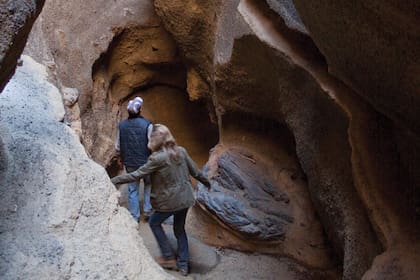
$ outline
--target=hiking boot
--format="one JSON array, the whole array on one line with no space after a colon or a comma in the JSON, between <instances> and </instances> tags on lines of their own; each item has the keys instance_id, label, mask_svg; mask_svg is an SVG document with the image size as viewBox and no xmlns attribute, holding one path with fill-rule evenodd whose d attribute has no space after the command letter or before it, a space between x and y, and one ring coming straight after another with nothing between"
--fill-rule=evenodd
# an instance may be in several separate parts
<instances>
[{"instance_id":1,"label":"hiking boot","mask_svg":"<svg viewBox=\"0 0 420 280\"><path fill-rule=\"evenodd\" d=\"M177 268L176 260L174 259L166 259L162 257L157 257L159 258L155 258L155 261L162 267L168 269L176 270Z\"/></svg>"},{"instance_id":2,"label":"hiking boot","mask_svg":"<svg viewBox=\"0 0 420 280\"><path fill-rule=\"evenodd\" d=\"M143 219L147 222L149 220L150 216L154 215L153 214L153 211L147 211L149 212L144 212L143 215Z\"/></svg>"}]
</instances>

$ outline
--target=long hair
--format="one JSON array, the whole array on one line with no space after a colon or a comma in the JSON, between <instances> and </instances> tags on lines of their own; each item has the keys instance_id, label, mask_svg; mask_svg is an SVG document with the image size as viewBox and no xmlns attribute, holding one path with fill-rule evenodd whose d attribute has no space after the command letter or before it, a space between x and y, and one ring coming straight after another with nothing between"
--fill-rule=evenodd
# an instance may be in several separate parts
<instances>
[{"instance_id":1,"label":"long hair","mask_svg":"<svg viewBox=\"0 0 420 280\"><path fill-rule=\"evenodd\" d=\"M177 145L175 139L168 128L164 125L160 124L154 124L153 127L150 139L148 144L148 148L153 152L161 150L167 151L170 157L170 159L176 162L180 160L182 156L178 149L177 150Z\"/></svg>"}]
</instances>

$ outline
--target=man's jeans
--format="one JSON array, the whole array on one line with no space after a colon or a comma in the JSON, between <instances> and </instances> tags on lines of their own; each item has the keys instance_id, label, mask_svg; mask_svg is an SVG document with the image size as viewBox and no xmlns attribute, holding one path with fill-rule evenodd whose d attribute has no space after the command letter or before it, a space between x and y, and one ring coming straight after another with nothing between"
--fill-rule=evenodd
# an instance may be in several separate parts
<instances>
[{"instance_id":1,"label":"man's jeans","mask_svg":"<svg viewBox=\"0 0 420 280\"><path fill-rule=\"evenodd\" d=\"M139 194L139 181L135 181L127 184L128 186L128 207L129 211L135 220L138 221L140 217ZM143 207L144 213L153 211L150 200L151 186L150 178L151 177L147 176L143 178L144 188L144 194ZM127 172L132 172L138 169L136 168L132 168L126 167Z\"/></svg>"},{"instance_id":2,"label":"man's jeans","mask_svg":"<svg viewBox=\"0 0 420 280\"><path fill-rule=\"evenodd\" d=\"M170 216L174 215L173 231L177 240L177 254L178 256L177 261L177 265L179 269L183 269L188 271L189 256L188 241L187 236L185 230L185 222L188 208L187 208L174 212L163 212L155 211L149 220L149 224L152 231L160 248L162 257L166 259L174 259L175 257L166 235L162 227L162 223Z\"/></svg>"}]
</instances>

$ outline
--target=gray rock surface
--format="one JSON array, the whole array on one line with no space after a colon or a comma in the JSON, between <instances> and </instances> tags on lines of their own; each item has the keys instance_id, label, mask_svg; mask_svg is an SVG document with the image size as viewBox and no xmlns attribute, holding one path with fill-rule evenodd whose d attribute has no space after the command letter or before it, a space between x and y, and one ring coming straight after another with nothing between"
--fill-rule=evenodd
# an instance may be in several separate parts
<instances>
[{"instance_id":1,"label":"gray rock surface","mask_svg":"<svg viewBox=\"0 0 420 280\"><path fill-rule=\"evenodd\" d=\"M267 168L242 152L238 150L232 150L224 153L218 159L218 175L212 178L212 187L210 192L202 190L198 192L198 201L205 205L213 214L236 232L242 235L246 238L250 238L260 240L275 240L280 239L284 240L287 226L294 221L289 204L290 200L287 194L281 191L274 179L268 174L266 174Z\"/></svg>"},{"instance_id":2,"label":"gray rock surface","mask_svg":"<svg viewBox=\"0 0 420 280\"><path fill-rule=\"evenodd\" d=\"M137 232L137 225L126 210L118 206L118 193L112 185L104 169L88 158L75 133L62 122L64 111L62 100L58 90L48 82L45 68L35 62L29 57L24 57L23 66L18 69L0 97L0 130L3 144L0 155L0 279L173 279L153 261Z\"/></svg>"},{"instance_id":3,"label":"gray rock surface","mask_svg":"<svg viewBox=\"0 0 420 280\"><path fill-rule=\"evenodd\" d=\"M14 73L18 58L22 52L33 23L37 17L43 6L45 0L38 0L34 1L24 0L15 0L11 1L1 1L0 4L0 82L0 93L9 79Z\"/></svg>"},{"instance_id":4,"label":"gray rock surface","mask_svg":"<svg viewBox=\"0 0 420 280\"><path fill-rule=\"evenodd\" d=\"M299 15L296 9L292 0L267 0L267 2L271 9L272 9L281 16L281 17L285 22L285 23L289 28L294 29L302 33L308 34L308 32Z\"/></svg>"}]
</instances>

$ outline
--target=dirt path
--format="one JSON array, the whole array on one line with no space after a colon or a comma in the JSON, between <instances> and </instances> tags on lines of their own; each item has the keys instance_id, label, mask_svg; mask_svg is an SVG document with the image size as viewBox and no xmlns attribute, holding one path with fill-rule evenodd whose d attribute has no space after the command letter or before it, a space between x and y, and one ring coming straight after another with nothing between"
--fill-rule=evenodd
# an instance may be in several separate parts
<instances>
[{"instance_id":1,"label":"dirt path","mask_svg":"<svg viewBox=\"0 0 420 280\"><path fill-rule=\"evenodd\" d=\"M235 280L252 280L256 279L265 280L317 280L340 279L333 274L329 275L324 272L313 271L306 268L289 258L253 253L246 253L229 249L218 248L206 245L200 239L201 232L197 232L196 227L192 226L197 220L203 218L196 214L197 210L193 208L188 212L186 226L189 242L190 264L190 274L185 278L176 271L165 270L170 274L179 279L212 280L224 279ZM141 221L139 225L139 232L143 239L144 244L149 250L152 256L157 257L161 255L158 246L147 222ZM176 248L176 240L173 233L171 224L164 224L164 229L173 248ZM121 193L120 202L121 205L127 206L127 191L124 186L120 188ZM143 192L143 187L140 187L140 192L139 196L142 204Z\"/></svg>"},{"instance_id":2,"label":"dirt path","mask_svg":"<svg viewBox=\"0 0 420 280\"><path fill-rule=\"evenodd\" d=\"M291 259L259 254L250 254L228 249L214 248L203 243L198 239L194 237L194 233L187 227L189 240L191 267L191 273L186 277L181 276L178 272L167 270L167 272L179 279L194 279L198 280L217 279L274 279L294 280L315 279L326 279L324 275L309 270L296 263ZM145 245L149 250L153 257L159 256L159 249L152 233L147 223L142 221L139 227L139 232L143 238ZM168 236L173 247L176 248L176 242L170 224L165 224L164 229ZM189 214L188 218L194 218L194 215Z\"/></svg>"}]
</instances>

